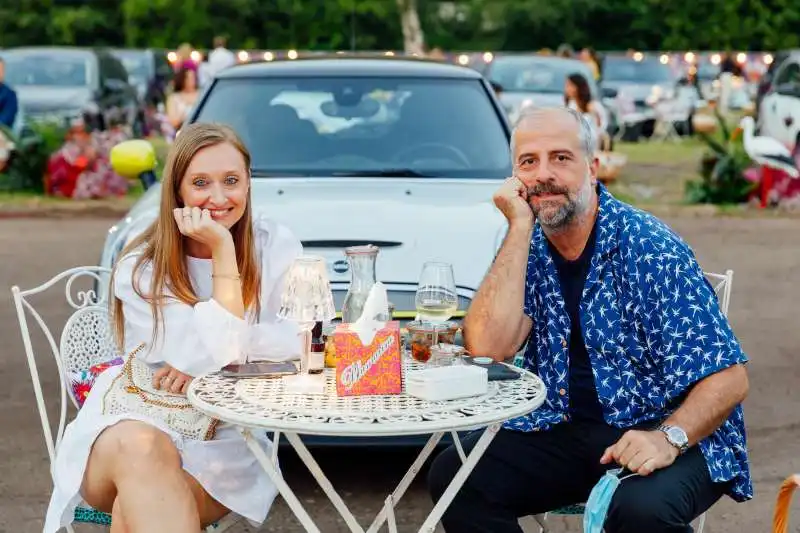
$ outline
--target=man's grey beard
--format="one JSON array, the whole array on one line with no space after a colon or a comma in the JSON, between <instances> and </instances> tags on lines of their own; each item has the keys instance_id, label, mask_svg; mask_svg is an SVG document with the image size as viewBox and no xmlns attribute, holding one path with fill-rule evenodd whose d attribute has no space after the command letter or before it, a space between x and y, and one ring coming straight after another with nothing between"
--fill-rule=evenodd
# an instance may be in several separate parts
<instances>
[{"instance_id":1,"label":"man's grey beard","mask_svg":"<svg viewBox=\"0 0 800 533\"><path fill-rule=\"evenodd\" d=\"M588 175L580 189L574 194L567 190L548 183L543 183L529 189L527 194L531 195L544 193L563 194L567 197L567 202L560 206L554 211L532 206L535 216L542 226L554 231L562 230L569 226L578 216L586 212L590 205L591 200L592 186L590 177Z\"/></svg>"}]
</instances>

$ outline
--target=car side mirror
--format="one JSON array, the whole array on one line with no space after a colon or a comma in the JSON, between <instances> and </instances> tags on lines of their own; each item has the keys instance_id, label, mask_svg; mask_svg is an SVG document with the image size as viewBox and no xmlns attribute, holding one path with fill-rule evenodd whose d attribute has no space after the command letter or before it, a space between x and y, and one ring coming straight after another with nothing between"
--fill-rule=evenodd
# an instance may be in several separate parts
<instances>
[{"instance_id":1,"label":"car side mirror","mask_svg":"<svg viewBox=\"0 0 800 533\"><path fill-rule=\"evenodd\" d=\"M607 87L603 87L601 90L602 97L605 98L616 98L618 94L618 90L613 88Z\"/></svg>"}]
</instances>

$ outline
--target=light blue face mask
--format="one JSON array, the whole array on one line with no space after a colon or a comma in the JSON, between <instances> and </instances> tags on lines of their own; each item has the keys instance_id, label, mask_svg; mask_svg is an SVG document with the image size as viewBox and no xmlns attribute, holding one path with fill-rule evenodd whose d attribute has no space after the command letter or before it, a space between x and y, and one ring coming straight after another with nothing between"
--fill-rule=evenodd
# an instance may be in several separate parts
<instances>
[{"instance_id":1,"label":"light blue face mask","mask_svg":"<svg viewBox=\"0 0 800 533\"><path fill-rule=\"evenodd\" d=\"M623 480L638 474L630 474L621 478L618 476L623 470L623 468L609 470L602 476L592 490L585 506L583 517L584 533L602 533L604 524L609 507L615 492Z\"/></svg>"}]
</instances>

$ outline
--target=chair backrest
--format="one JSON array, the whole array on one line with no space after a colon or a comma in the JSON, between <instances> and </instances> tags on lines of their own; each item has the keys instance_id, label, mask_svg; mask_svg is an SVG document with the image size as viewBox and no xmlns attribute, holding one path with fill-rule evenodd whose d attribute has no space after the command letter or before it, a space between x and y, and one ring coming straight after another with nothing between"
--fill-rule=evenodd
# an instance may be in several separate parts
<instances>
[{"instance_id":1,"label":"chair backrest","mask_svg":"<svg viewBox=\"0 0 800 533\"><path fill-rule=\"evenodd\" d=\"M78 403L68 382L71 373L89 369L92 365L115 358L118 352L113 339L106 296L109 291L98 291L97 287L108 279L110 271L107 267L85 266L70 269L60 273L41 285L27 290L22 290L16 285L11 289L40 417L49 456L52 463L64 431L66 420L68 395L77 408ZM42 362L34 351L31 333L28 323L29 318L33 318L33 322L44 337L58 368L60 392L60 411L58 427L54 435L47 412L37 361ZM74 310L64 325L58 344L54 332L31 303L29 298L47 291L60 284L65 281L64 292L67 304ZM85 283L91 283L89 288L84 287ZM74 285L79 280L79 287Z\"/></svg>"},{"instance_id":2,"label":"chair backrest","mask_svg":"<svg viewBox=\"0 0 800 533\"><path fill-rule=\"evenodd\" d=\"M730 300L733 274L733 270L728 269L724 274L706 272L704 273L714 289L719 301L720 308L723 314L727 317L728 315Z\"/></svg>"}]
</instances>

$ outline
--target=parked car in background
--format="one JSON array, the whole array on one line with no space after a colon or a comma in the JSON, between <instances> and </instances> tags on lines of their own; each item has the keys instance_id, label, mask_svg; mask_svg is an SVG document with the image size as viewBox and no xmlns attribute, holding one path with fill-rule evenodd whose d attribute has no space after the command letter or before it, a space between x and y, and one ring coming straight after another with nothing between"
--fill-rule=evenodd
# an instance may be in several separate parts
<instances>
[{"instance_id":1,"label":"parked car in background","mask_svg":"<svg viewBox=\"0 0 800 533\"><path fill-rule=\"evenodd\" d=\"M146 105L156 106L166 101L166 90L174 76L174 71L168 59L166 50L160 49L114 49L110 52L121 61L128 72L130 81L136 88L140 101Z\"/></svg>"},{"instance_id":2,"label":"parked car in background","mask_svg":"<svg viewBox=\"0 0 800 533\"><path fill-rule=\"evenodd\" d=\"M773 88L775 72L779 69L783 62L794 54L800 53L800 49L795 50L781 50L776 52L773 56L772 61L767 68L766 72L761 77L757 87L755 100L756 120L760 123L759 116L763 97Z\"/></svg>"},{"instance_id":3,"label":"parked car in background","mask_svg":"<svg viewBox=\"0 0 800 533\"><path fill-rule=\"evenodd\" d=\"M760 134L766 136L775 138L796 153L800 150L800 51L791 54L783 60L773 73L768 91L764 95L761 101L758 115Z\"/></svg>"},{"instance_id":4,"label":"parked car in background","mask_svg":"<svg viewBox=\"0 0 800 533\"><path fill-rule=\"evenodd\" d=\"M0 53L6 64L6 82L16 90L27 121L53 120L65 123L82 116L92 128L104 129L112 123L128 125L135 129L140 116L138 99L135 87L129 83L128 72L119 60L103 49L52 47L5 48Z\"/></svg>"},{"instance_id":5,"label":"parked car in background","mask_svg":"<svg viewBox=\"0 0 800 533\"><path fill-rule=\"evenodd\" d=\"M682 133L689 133L691 129L691 120L699 97L694 89L684 90L688 82L677 77L668 65L661 63L658 57L634 57L608 54L602 59L600 89L604 101L616 111L618 122L626 129L622 139L634 141L642 136L650 137L653 133L659 112L668 115L669 120L675 123L676 129Z\"/></svg>"},{"instance_id":6,"label":"parked car in background","mask_svg":"<svg viewBox=\"0 0 800 533\"><path fill-rule=\"evenodd\" d=\"M600 102L600 92L590 68L582 61L558 57L529 54L504 54L495 58L483 70L484 76L502 88L500 100L508 113L511 124L515 123L524 108L532 106L557 106L564 105L564 89L567 77L572 74L581 74L587 79L594 100Z\"/></svg>"}]
</instances>

